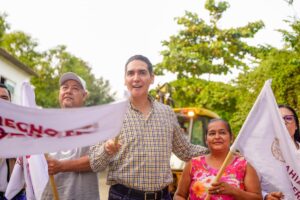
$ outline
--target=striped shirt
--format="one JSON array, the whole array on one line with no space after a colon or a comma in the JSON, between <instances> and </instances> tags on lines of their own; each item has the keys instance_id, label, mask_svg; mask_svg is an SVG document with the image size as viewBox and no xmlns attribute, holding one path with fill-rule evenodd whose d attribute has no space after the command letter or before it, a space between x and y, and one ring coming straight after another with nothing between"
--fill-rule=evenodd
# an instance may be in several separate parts
<instances>
[{"instance_id":1,"label":"striped shirt","mask_svg":"<svg viewBox=\"0 0 300 200\"><path fill-rule=\"evenodd\" d=\"M89 157L92 170L96 172L104 170L109 165L109 170L107 180L107 184L111 185L118 184L122 184L128 187L144 191L157 191L162 189L171 183L173 179L170 166L171 151L182 160L187 161L196 156L206 153L206 148L189 143L182 130L178 122L175 114L170 107L150 99L152 108L147 118L144 117L142 113L134 108L130 103L126 113L122 128L120 133L119 140L122 145L119 152L114 156L110 156L105 152L102 144L95 145L90 148Z\"/></svg>"}]
</instances>

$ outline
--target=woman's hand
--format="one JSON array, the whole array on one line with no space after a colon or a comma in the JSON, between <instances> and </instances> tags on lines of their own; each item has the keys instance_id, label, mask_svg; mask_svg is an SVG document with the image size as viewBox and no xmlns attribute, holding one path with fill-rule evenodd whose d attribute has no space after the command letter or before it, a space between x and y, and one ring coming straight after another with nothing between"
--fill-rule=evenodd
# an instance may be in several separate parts
<instances>
[{"instance_id":1,"label":"woman's hand","mask_svg":"<svg viewBox=\"0 0 300 200\"><path fill-rule=\"evenodd\" d=\"M231 195L235 189L234 187L227 183L223 182L216 182L218 183L213 183L211 187L208 189L210 190L208 190L211 195L218 195L222 194L223 195L228 194L226 195Z\"/></svg>"},{"instance_id":2,"label":"woman's hand","mask_svg":"<svg viewBox=\"0 0 300 200\"><path fill-rule=\"evenodd\" d=\"M265 197L264 200L279 200L284 198L284 196L282 192L272 192L268 193Z\"/></svg>"}]
</instances>

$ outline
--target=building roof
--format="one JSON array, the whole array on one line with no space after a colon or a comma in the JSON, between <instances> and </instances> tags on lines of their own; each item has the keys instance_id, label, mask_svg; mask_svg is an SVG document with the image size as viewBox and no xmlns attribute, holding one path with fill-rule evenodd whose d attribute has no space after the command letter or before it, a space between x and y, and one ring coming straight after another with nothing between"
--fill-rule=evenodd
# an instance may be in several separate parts
<instances>
[{"instance_id":1,"label":"building roof","mask_svg":"<svg viewBox=\"0 0 300 200\"><path fill-rule=\"evenodd\" d=\"M17 59L2 48L0 48L0 56L4 58L10 62L11 63L18 67L29 74L34 76L38 76L38 74L33 70Z\"/></svg>"}]
</instances>

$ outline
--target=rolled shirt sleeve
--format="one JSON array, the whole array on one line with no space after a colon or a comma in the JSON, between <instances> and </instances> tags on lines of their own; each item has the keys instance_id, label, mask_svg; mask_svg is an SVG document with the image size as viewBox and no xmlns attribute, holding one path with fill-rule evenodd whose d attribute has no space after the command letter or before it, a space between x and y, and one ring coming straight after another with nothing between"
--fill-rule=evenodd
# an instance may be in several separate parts
<instances>
[{"instance_id":1,"label":"rolled shirt sleeve","mask_svg":"<svg viewBox=\"0 0 300 200\"><path fill-rule=\"evenodd\" d=\"M89 157L90 165L90 166L94 173L95 172L99 172L104 170L108 165L112 157L113 156L108 155L104 149L104 142L97 144L90 147L88 157Z\"/></svg>"},{"instance_id":2,"label":"rolled shirt sleeve","mask_svg":"<svg viewBox=\"0 0 300 200\"><path fill-rule=\"evenodd\" d=\"M209 152L207 148L199 145L195 145L189 142L178 122L176 117L175 112L172 117L173 117L174 125L173 141L172 146L172 152L179 158L184 161L189 161L191 158L206 154Z\"/></svg>"}]
</instances>

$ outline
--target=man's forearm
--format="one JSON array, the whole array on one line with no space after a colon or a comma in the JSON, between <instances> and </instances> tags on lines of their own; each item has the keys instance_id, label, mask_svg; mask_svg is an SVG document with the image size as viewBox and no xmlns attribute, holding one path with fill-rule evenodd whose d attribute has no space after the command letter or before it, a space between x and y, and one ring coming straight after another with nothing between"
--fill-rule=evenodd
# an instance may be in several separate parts
<instances>
[{"instance_id":1,"label":"man's forearm","mask_svg":"<svg viewBox=\"0 0 300 200\"><path fill-rule=\"evenodd\" d=\"M110 155L106 152L104 148L104 144L102 145L98 144L100 145L96 145L90 148L89 155L90 165L92 169L92 171L97 172L103 171L108 165L111 160L114 156L115 155Z\"/></svg>"},{"instance_id":2,"label":"man's forearm","mask_svg":"<svg viewBox=\"0 0 300 200\"><path fill-rule=\"evenodd\" d=\"M67 160L61 161L61 171L64 172L88 172L92 171L89 160L88 156L83 156L78 159L72 160Z\"/></svg>"}]
</instances>

